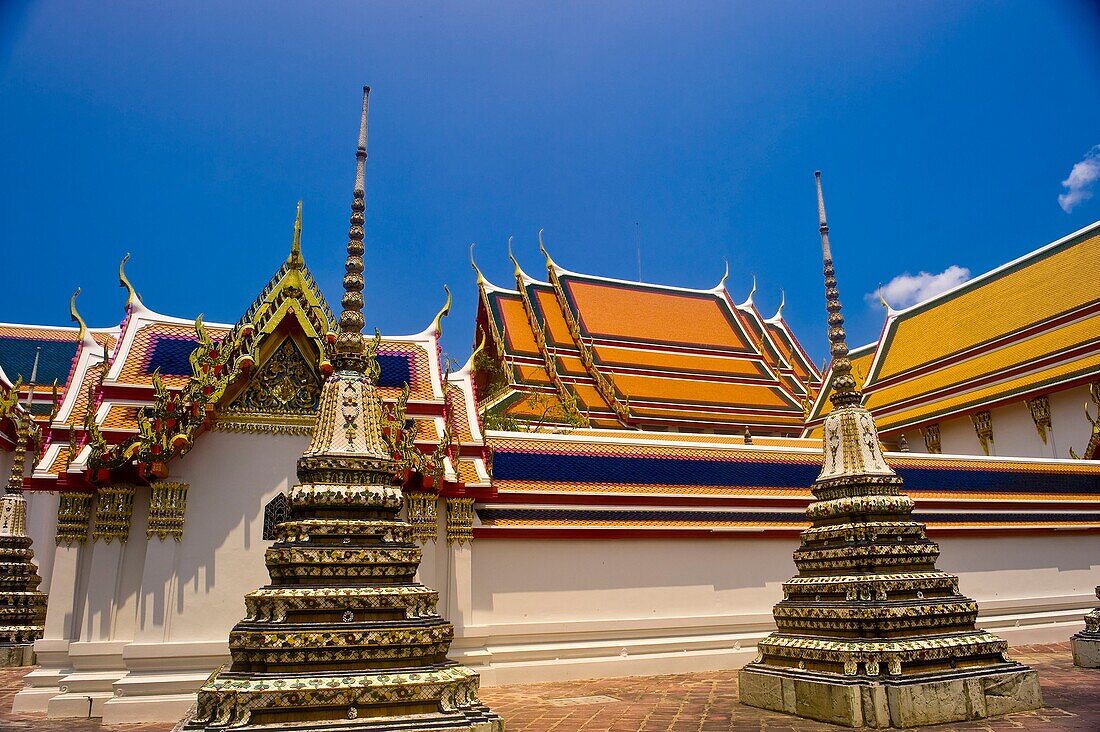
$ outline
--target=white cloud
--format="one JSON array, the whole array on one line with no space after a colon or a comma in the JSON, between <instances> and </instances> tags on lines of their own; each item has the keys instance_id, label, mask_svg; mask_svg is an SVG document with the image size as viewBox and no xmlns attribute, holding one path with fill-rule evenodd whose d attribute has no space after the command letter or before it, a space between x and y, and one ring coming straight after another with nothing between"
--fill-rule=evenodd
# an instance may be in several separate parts
<instances>
[{"instance_id":1,"label":"white cloud","mask_svg":"<svg viewBox=\"0 0 1100 732\"><path fill-rule=\"evenodd\" d=\"M922 271L915 275L906 272L895 277L880 289L864 296L868 303L879 304L879 291L890 306L896 309L903 309L942 293L970 279L970 270L953 264L939 274L933 274Z\"/></svg>"},{"instance_id":2,"label":"white cloud","mask_svg":"<svg viewBox=\"0 0 1100 732\"><path fill-rule=\"evenodd\" d=\"M1100 178L1100 144L1088 151L1083 159L1074 165L1067 179L1063 180L1061 185L1068 190L1058 196L1059 205L1066 213L1070 213L1074 207L1083 201L1092 198L1091 186Z\"/></svg>"}]
</instances>

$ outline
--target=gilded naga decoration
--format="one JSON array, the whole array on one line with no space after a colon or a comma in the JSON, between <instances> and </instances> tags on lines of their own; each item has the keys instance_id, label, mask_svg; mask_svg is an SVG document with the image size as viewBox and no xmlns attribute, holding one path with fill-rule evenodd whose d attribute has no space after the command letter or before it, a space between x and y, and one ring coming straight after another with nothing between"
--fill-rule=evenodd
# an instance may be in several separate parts
<instances>
[{"instance_id":1,"label":"gilded naga decoration","mask_svg":"<svg viewBox=\"0 0 1100 732\"><path fill-rule=\"evenodd\" d=\"M400 483L407 465L403 405L386 415L378 395L377 337L368 344L363 337L363 226L368 88L364 89L363 103L342 312L332 360L334 370L322 387L317 419L310 443L297 465L299 483L289 491L289 518L275 526L276 540L265 556L271 583L245 596L246 616L230 633L231 664L212 675L199 691L196 711L184 729L290 730L322 727L326 730L473 730L493 732L504 728L499 718L477 700L478 674L446 658L454 628L436 613L438 593L413 581L422 555L409 524L401 518L402 494Z\"/></svg>"},{"instance_id":2,"label":"gilded naga decoration","mask_svg":"<svg viewBox=\"0 0 1100 732\"><path fill-rule=\"evenodd\" d=\"M997 715L1042 706L1036 672L1006 657L1007 642L975 627L977 603L959 593L958 578L935 568L940 549L925 535L925 527L912 519L913 501L902 490L902 480L886 462L872 414L862 406L863 397L852 374L818 172L817 190L834 386L831 411L824 424L823 467L812 487L814 499L805 512L811 526L803 532L794 560L800 574L783 584L784 599L773 608L777 631L758 643L758 657L740 672L740 700L747 704L854 727L914 726Z\"/></svg>"}]
</instances>

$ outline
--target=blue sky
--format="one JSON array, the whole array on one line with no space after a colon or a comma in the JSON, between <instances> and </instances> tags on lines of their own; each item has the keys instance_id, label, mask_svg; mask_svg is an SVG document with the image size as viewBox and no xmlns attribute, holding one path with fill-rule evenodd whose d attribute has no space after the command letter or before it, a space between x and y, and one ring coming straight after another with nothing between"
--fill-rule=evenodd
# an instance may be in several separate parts
<instances>
[{"instance_id":1,"label":"blue sky","mask_svg":"<svg viewBox=\"0 0 1100 732\"><path fill-rule=\"evenodd\" d=\"M589 3L251 3L41 2L0 9L0 205L7 276L0 321L66 324L68 296L81 285L80 309L91 325L116 324L125 298L116 281L117 261L132 251L128 273L151 309L170 314L233 322L287 255L296 200L304 199L303 253L333 303L337 303L352 183L360 87L372 84L367 226L367 321L391 333L419 332L442 305L444 282L455 292L454 310L445 324L444 349L462 360L470 351L476 295L467 252L473 240L482 271L496 284L511 284L507 236L528 273L543 273L535 232L543 226L554 259L572 270L634 280L639 247L644 280L711 288L730 260L729 288L740 300L758 275L757 304L769 315L786 289L788 321L818 362L827 352L812 170L823 169L834 251L853 346L876 337L884 312L864 296L902 273L983 272L1100 218L1100 196L1089 199L1089 152L1100 140L1100 14L1088 3L1061 2ZM1068 214L1058 202L1077 163L1076 189Z\"/></svg>"}]
</instances>

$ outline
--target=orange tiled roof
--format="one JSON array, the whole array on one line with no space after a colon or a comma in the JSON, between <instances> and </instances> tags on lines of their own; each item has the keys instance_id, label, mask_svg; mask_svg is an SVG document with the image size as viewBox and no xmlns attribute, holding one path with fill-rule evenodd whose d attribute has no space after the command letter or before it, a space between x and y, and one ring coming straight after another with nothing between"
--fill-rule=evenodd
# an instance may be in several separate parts
<instances>
[{"instance_id":1,"label":"orange tiled roof","mask_svg":"<svg viewBox=\"0 0 1100 732\"><path fill-rule=\"evenodd\" d=\"M510 391L495 394L490 407L516 417L537 418L523 394L550 393L577 398L578 408L601 426L622 425L645 428L667 426L692 429L751 424L765 430L800 429L803 422L804 379L819 383L819 375L783 324L775 327L783 333L782 346L777 345L753 306L735 306L723 286L706 291L613 280L571 273L548 260L549 282L538 282L517 270L516 291L490 285L479 276L480 295L479 324L493 337L492 356L502 362L511 378Z\"/></svg>"}]
</instances>

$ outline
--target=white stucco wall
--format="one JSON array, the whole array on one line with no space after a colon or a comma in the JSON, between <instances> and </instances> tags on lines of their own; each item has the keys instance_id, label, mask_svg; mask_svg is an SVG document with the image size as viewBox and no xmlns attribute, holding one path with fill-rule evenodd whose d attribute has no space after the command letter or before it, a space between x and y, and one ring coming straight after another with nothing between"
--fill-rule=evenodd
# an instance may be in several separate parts
<instances>
[{"instance_id":1,"label":"white stucco wall","mask_svg":"<svg viewBox=\"0 0 1100 732\"><path fill-rule=\"evenodd\" d=\"M441 593L440 611L457 626L451 656L479 670L484 684L733 668L754 658L756 642L773 629L771 608L781 598L781 583L795 574L792 556L798 539L743 534L717 539L482 539L457 547L445 542L445 508L439 503L439 541L425 546L420 578ZM85 716L89 707L107 723L177 719L193 702L193 692L213 669L226 661L228 631L243 615L243 594L267 582L262 535L263 505L293 483L295 461L307 444L307 438L212 433L203 436L192 453L172 465L172 479L190 484L183 542L144 537L149 488L139 488L129 542L53 548L55 584L49 609L47 638L36 645L43 662L15 701L22 710L45 709L53 716ZM1052 532L1004 536L943 538L940 567L960 574L962 591L982 604L981 624L1016 643L1064 640L1082 626L1081 617L1094 603L1093 588L1100 579L1100 535Z\"/></svg>"},{"instance_id":2,"label":"white stucco wall","mask_svg":"<svg viewBox=\"0 0 1100 732\"><path fill-rule=\"evenodd\" d=\"M1097 407L1090 399L1088 386L1080 386L1049 394L1052 426L1046 444L1041 440L1024 399L991 410L994 439L991 448L991 455L1006 457L1043 457L1070 458L1070 447L1082 454L1091 437L1092 427L1085 417L1083 407L1087 401L1090 405L1090 412L1095 418ZM969 414L964 414L940 420L941 450L944 454L984 455ZM911 452L927 453L922 434L917 428L904 431ZM888 438L892 445L898 437L892 432Z\"/></svg>"},{"instance_id":3,"label":"white stucco wall","mask_svg":"<svg viewBox=\"0 0 1100 732\"><path fill-rule=\"evenodd\" d=\"M192 452L172 465L172 479L187 483L189 489L183 542L166 539L163 547L173 551L157 551L156 562L148 567L139 610L141 637L169 641L212 640L226 641L229 629L244 615L243 593L267 583L268 577L263 556L268 543L262 540L263 506L279 492L287 491L296 481L295 464L309 442L305 436L239 434L216 432L201 436ZM161 542L155 537L148 542L151 546Z\"/></svg>"}]
</instances>

